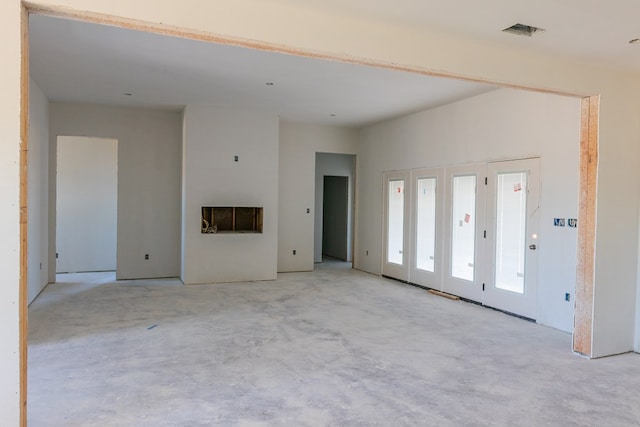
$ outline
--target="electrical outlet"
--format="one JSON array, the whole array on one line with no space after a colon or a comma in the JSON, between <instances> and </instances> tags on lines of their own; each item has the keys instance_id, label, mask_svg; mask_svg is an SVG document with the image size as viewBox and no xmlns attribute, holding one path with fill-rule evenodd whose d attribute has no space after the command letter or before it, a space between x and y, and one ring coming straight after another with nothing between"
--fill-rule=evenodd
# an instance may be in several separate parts
<instances>
[{"instance_id":1,"label":"electrical outlet","mask_svg":"<svg viewBox=\"0 0 640 427\"><path fill-rule=\"evenodd\" d=\"M149 260L149 254L145 254L145 260Z\"/></svg>"},{"instance_id":2,"label":"electrical outlet","mask_svg":"<svg viewBox=\"0 0 640 427\"><path fill-rule=\"evenodd\" d=\"M568 301L566 302L570 301L570 293L565 293L565 301Z\"/></svg>"},{"instance_id":3,"label":"electrical outlet","mask_svg":"<svg viewBox=\"0 0 640 427\"><path fill-rule=\"evenodd\" d=\"M310 212L310 208L307 208L306 211L307 214L311 213Z\"/></svg>"},{"instance_id":4,"label":"electrical outlet","mask_svg":"<svg viewBox=\"0 0 640 427\"><path fill-rule=\"evenodd\" d=\"M369 251L367 249L366 254L367 257L369 255Z\"/></svg>"},{"instance_id":5,"label":"electrical outlet","mask_svg":"<svg viewBox=\"0 0 640 427\"><path fill-rule=\"evenodd\" d=\"M293 252L293 255L296 255L296 250L293 250L292 254Z\"/></svg>"},{"instance_id":6,"label":"electrical outlet","mask_svg":"<svg viewBox=\"0 0 640 427\"><path fill-rule=\"evenodd\" d=\"M237 162L239 161L239 156L235 155L234 157L234 161Z\"/></svg>"}]
</instances>

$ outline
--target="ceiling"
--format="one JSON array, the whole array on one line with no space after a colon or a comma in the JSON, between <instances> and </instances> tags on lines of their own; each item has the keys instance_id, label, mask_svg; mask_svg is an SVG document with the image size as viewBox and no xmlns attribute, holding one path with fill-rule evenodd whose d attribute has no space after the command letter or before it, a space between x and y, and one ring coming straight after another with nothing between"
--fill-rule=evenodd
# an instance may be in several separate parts
<instances>
[{"instance_id":1,"label":"ceiling","mask_svg":"<svg viewBox=\"0 0 640 427\"><path fill-rule=\"evenodd\" d=\"M215 44L43 16L32 15L30 25L31 75L51 100L177 109L192 103L265 110L277 113L283 120L356 127L419 110L431 108L492 90L496 86L426 76L405 72ZM269 0L273 2L330 14L352 15L369 19L426 27L436 31L459 34L501 45L574 57L640 72L640 45L629 45L629 40L640 37L640 29L636 22L640 12L640 1L636 0L507 0L405 0L383 1L357 0ZM513 36L499 31L518 22L543 28L547 31L533 38Z\"/></svg>"},{"instance_id":2,"label":"ceiling","mask_svg":"<svg viewBox=\"0 0 640 427\"><path fill-rule=\"evenodd\" d=\"M357 127L408 113L442 105L495 89L495 86L427 76L406 72L255 50L245 48L177 38L113 27L37 15L30 17L30 74L51 101L179 109L188 104L204 104L235 108L252 108L277 113L284 120L329 125Z\"/></svg>"},{"instance_id":3,"label":"ceiling","mask_svg":"<svg viewBox=\"0 0 640 427\"><path fill-rule=\"evenodd\" d=\"M640 1L636 0L435 0L404 0L382 1L360 0L269 0L276 2L328 13L336 13L369 19L423 27L451 34L458 34L502 45L509 45L526 49L569 56L640 72L640 45L630 45L628 41L640 37L640 27L637 22L640 15ZM546 32L533 38L513 36L500 31L516 23L520 23L543 28Z\"/></svg>"}]
</instances>

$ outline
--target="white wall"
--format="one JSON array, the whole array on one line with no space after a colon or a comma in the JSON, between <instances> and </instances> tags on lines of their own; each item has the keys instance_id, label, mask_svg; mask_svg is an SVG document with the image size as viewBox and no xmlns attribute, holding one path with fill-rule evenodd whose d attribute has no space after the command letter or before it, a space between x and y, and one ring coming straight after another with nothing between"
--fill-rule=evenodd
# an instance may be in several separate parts
<instances>
[{"instance_id":1,"label":"white wall","mask_svg":"<svg viewBox=\"0 0 640 427\"><path fill-rule=\"evenodd\" d=\"M20 28L21 10L19 1L2 1L0 5L0 14L3 18L3 24L0 28L0 36L3 41L0 45L0 55L4 66L0 68L0 156L0 238L2 242L0 246L0 268L3 278L0 288L0 372L0 412L4 424L8 426L19 426L20 402L20 340L19 317L20 246L20 208L19 204L20 176L20 113L21 87L20 72L21 56L20 51L21 33Z\"/></svg>"},{"instance_id":2,"label":"white wall","mask_svg":"<svg viewBox=\"0 0 640 427\"><path fill-rule=\"evenodd\" d=\"M81 104L56 103L52 102L50 106L50 211L55 213L55 157L57 136L83 136L118 139L118 213L117 252L117 279L162 277L177 277L180 273L180 236L182 115L178 112L135 108L111 107ZM55 216L50 214L50 272L55 270ZM145 254L150 254L150 259L145 261Z\"/></svg>"},{"instance_id":3,"label":"white wall","mask_svg":"<svg viewBox=\"0 0 640 427\"><path fill-rule=\"evenodd\" d=\"M278 198L278 117L274 114L252 111L234 110L204 106L188 105L184 113L183 232L182 265L182 280L186 284L276 279L277 274ZM263 234L201 234L201 206L236 206L263 207ZM239 162L233 161L237 154Z\"/></svg>"},{"instance_id":4,"label":"white wall","mask_svg":"<svg viewBox=\"0 0 640 427\"><path fill-rule=\"evenodd\" d=\"M82 137L58 136L57 141L56 214L56 272L61 273L116 270L117 234L117 163L118 141L113 139Z\"/></svg>"},{"instance_id":5,"label":"white wall","mask_svg":"<svg viewBox=\"0 0 640 427\"><path fill-rule=\"evenodd\" d=\"M575 293L576 229L553 227L553 217L577 218L578 204L580 99L507 89L501 89L439 108L407 116L368 127L363 130L358 165L358 239L356 268L379 274L381 266L382 246L382 172L386 171L424 167L436 167L485 161L540 156L542 182L539 242L538 305L537 322L570 332L573 327L573 302L564 302L564 292Z\"/></svg>"},{"instance_id":6,"label":"white wall","mask_svg":"<svg viewBox=\"0 0 640 427\"><path fill-rule=\"evenodd\" d=\"M281 122L280 127L279 205L278 264L278 272L301 271L313 271L314 255L314 239L316 218L319 214L321 223L321 212L315 210L316 196L316 153L356 154L358 143L358 131L351 129L295 123ZM310 213L305 213L308 208ZM296 255L292 254L296 249Z\"/></svg>"},{"instance_id":7,"label":"white wall","mask_svg":"<svg viewBox=\"0 0 640 427\"><path fill-rule=\"evenodd\" d=\"M355 165L356 159L354 155L337 154L329 153L317 153L316 158L315 204L314 245L314 262L322 262L323 242L323 211L324 189L324 176L346 176L348 179L348 216L351 220L347 224L347 261L352 262L353 223L355 192Z\"/></svg>"},{"instance_id":8,"label":"white wall","mask_svg":"<svg viewBox=\"0 0 640 427\"><path fill-rule=\"evenodd\" d=\"M49 143L49 101L36 83L30 78L29 85L29 140L28 163L28 300L30 304L48 283L49 256L48 251L48 221L49 209L48 205Z\"/></svg>"}]
</instances>

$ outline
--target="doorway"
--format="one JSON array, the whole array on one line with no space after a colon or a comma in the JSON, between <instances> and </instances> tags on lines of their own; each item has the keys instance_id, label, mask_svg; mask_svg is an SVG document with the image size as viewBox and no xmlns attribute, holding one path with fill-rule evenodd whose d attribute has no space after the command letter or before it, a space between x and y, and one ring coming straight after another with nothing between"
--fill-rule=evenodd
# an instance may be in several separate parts
<instances>
[{"instance_id":1,"label":"doorway","mask_svg":"<svg viewBox=\"0 0 640 427\"><path fill-rule=\"evenodd\" d=\"M323 207L322 258L328 257L343 261L348 261L348 176L324 176Z\"/></svg>"},{"instance_id":2,"label":"doorway","mask_svg":"<svg viewBox=\"0 0 640 427\"><path fill-rule=\"evenodd\" d=\"M108 271L116 271L117 217L117 139L65 136L58 136L57 141L56 206L56 273L66 273Z\"/></svg>"},{"instance_id":3,"label":"doorway","mask_svg":"<svg viewBox=\"0 0 640 427\"><path fill-rule=\"evenodd\" d=\"M355 168L356 156L348 154L324 153L316 153L315 202L314 263L323 262L323 254L326 260L332 259L352 263L353 258L353 227L355 208Z\"/></svg>"}]
</instances>

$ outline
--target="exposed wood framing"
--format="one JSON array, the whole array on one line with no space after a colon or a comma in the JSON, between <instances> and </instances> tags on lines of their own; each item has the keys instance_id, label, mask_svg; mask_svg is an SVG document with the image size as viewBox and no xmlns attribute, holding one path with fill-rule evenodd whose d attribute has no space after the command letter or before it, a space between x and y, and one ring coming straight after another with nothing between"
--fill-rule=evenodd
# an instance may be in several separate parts
<instances>
[{"instance_id":1,"label":"exposed wood framing","mask_svg":"<svg viewBox=\"0 0 640 427\"><path fill-rule=\"evenodd\" d=\"M596 210L596 187L597 181L598 145L599 96L592 96L582 99L580 154L580 185L578 223L578 251L575 300L576 300L574 320L573 350L588 357L592 356L592 344L594 297L595 228Z\"/></svg>"},{"instance_id":2,"label":"exposed wood framing","mask_svg":"<svg viewBox=\"0 0 640 427\"><path fill-rule=\"evenodd\" d=\"M29 62L28 29L28 10L22 5L21 18L21 69L20 134L20 194L19 198L20 210L20 272L19 295L19 332L20 362L20 426L27 427L27 350L28 316L27 308L28 294L28 283L27 279L28 269L28 232L27 223L28 219L27 202L27 194L28 126L29 116L28 112L29 104Z\"/></svg>"},{"instance_id":3,"label":"exposed wood framing","mask_svg":"<svg viewBox=\"0 0 640 427\"><path fill-rule=\"evenodd\" d=\"M428 292L434 295L443 297L448 299L455 300L460 300L460 297L433 289L429 289Z\"/></svg>"}]
</instances>

